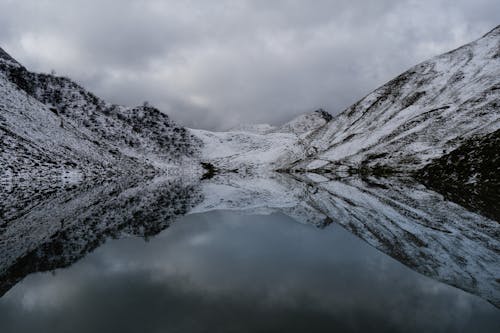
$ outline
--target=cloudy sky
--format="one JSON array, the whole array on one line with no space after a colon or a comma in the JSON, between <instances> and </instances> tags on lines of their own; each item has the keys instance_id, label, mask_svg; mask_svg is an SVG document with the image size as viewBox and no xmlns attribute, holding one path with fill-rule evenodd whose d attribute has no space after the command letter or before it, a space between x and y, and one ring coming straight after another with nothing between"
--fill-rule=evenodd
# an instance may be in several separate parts
<instances>
[{"instance_id":1,"label":"cloudy sky","mask_svg":"<svg viewBox=\"0 0 500 333\"><path fill-rule=\"evenodd\" d=\"M322 107L333 113L339 112L375 88L416 63L476 39L499 24L500 2L496 0L380 0L376 1L356 0L219 0L215 1L133 0L0 0L0 46L31 70L45 72L55 70L58 74L68 76L109 101L127 105L135 105L147 100L172 116L176 120L191 127L225 129L241 123L281 123L300 113Z\"/></svg>"}]
</instances>

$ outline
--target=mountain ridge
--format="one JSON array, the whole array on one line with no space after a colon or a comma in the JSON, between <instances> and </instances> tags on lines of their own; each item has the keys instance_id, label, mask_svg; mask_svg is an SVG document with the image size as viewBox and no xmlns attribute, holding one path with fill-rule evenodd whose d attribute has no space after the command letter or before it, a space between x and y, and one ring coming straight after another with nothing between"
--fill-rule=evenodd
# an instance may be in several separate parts
<instances>
[{"instance_id":1,"label":"mountain ridge","mask_svg":"<svg viewBox=\"0 0 500 333\"><path fill-rule=\"evenodd\" d=\"M165 114L147 104L132 108L107 103L69 79L48 74L41 74L30 72L4 51L0 49L0 136L3 142L0 152L0 181L9 182L41 177L59 179L66 173L78 174L80 178L105 177L109 174L123 174L134 172L150 173L170 168L184 159L194 158L198 154L201 143L187 132L185 128L178 125Z\"/></svg>"},{"instance_id":2,"label":"mountain ridge","mask_svg":"<svg viewBox=\"0 0 500 333\"><path fill-rule=\"evenodd\" d=\"M310 146L318 152L304 161L297 161L290 167L297 170L307 170L316 169L317 161L324 161L322 169L335 170L338 163L356 168L381 166L404 171L413 171L459 146L461 142L474 135L490 133L500 128L499 94L500 80L500 25L481 38L475 41L416 65L375 90L338 115L319 133L310 139Z\"/></svg>"}]
</instances>

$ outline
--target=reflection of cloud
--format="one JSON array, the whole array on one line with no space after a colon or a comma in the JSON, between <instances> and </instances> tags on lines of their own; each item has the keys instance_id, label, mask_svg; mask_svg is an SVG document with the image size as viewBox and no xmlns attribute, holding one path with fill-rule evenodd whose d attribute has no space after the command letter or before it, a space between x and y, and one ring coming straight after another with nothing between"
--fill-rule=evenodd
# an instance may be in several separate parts
<instances>
[{"instance_id":1,"label":"reflection of cloud","mask_svg":"<svg viewBox=\"0 0 500 333\"><path fill-rule=\"evenodd\" d=\"M206 235L196 235L191 238L189 242L189 244L193 246L197 246L206 245L212 242L212 238L208 235L204 234Z\"/></svg>"},{"instance_id":2,"label":"reflection of cloud","mask_svg":"<svg viewBox=\"0 0 500 333\"><path fill-rule=\"evenodd\" d=\"M463 327L475 318L481 318L481 325L493 324L498 310L475 297L417 274L374 249L336 225L321 230L308 225L299 224L280 214L258 216L221 212L187 215L156 238L147 242L134 238L110 241L67 270L58 270L55 276L45 273L31 276L11 290L0 302L0 331L7 332L4 328L25 326L27 331L36 327L43 330L47 322L58 320L53 332L63 331L69 327L84 332L113 323L113 329L128 332L140 329L148 331L174 329L190 331L194 322L211 327L228 324L256 330L277 325L283 332L307 326L312 330L317 325L339 325L346 331L356 331L377 325L381 330L390 329L409 332L435 329L452 330ZM18 309L20 299L27 308Z\"/></svg>"},{"instance_id":3,"label":"reflection of cloud","mask_svg":"<svg viewBox=\"0 0 500 333\"><path fill-rule=\"evenodd\" d=\"M23 311L36 313L42 311L58 311L72 301L79 293L79 288L78 284L73 282L70 276L65 274L61 275L54 273L42 273L35 277L31 276L26 278L26 282L31 288L22 288L9 293L5 296L6 300L11 302L21 307Z\"/></svg>"},{"instance_id":4,"label":"reflection of cloud","mask_svg":"<svg viewBox=\"0 0 500 333\"><path fill-rule=\"evenodd\" d=\"M479 37L498 23L499 3L494 0L384 1L370 2L360 0L316 1L240 1L226 0L209 3L202 1L112 1L92 0L76 2L27 0L23 1L1 1L0 6L0 44L31 69L47 72L54 68L58 73L71 76L98 94L122 104L138 104L147 99L186 124L204 127L230 127L239 122L281 122L295 114L322 106L335 113L354 102L369 91L415 63Z\"/></svg>"}]
</instances>

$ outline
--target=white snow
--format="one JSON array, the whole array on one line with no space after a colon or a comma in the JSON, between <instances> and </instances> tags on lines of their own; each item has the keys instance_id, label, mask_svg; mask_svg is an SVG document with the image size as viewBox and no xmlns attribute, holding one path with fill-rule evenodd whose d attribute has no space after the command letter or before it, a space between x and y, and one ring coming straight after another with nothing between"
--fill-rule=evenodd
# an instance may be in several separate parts
<instances>
[{"instance_id":1,"label":"white snow","mask_svg":"<svg viewBox=\"0 0 500 333\"><path fill-rule=\"evenodd\" d=\"M327 160L321 160L317 159L319 160L314 160L310 163L307 165L306 169L308 170L312 170L321 168L329 164L331 162Z\"/></svg>"},{"instance_id":2,"label":"white snow","mask_svg":"<svg viewBox=\"0 0 500 333\"><path fill-rule=\"evenodd\" d=\"M290 122L278 128L274 128L269 125L259 125L259 129L267 130L255 130L254 126L247 130L242 129L235 131L217 132L195 129L188 130L205 144L202 150L202 159L211 162L219 168L226 170L237 169L241 171L270 170L278 169L305 157L307 140L303 138L328 122L316 111L298 117Z\"/></svg>"}]
</instances>

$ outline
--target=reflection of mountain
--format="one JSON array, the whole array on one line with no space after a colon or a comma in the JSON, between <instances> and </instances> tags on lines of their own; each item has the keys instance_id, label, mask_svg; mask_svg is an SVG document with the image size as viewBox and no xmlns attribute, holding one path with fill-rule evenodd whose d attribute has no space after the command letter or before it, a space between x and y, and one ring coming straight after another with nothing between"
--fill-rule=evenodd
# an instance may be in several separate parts
<instances>
[{"instance_id":1,"label":"reflection of mountain","mask_svg":"<svg viewBox=\"0 0 500 333\"><path fill-rule=\"evenodd\" d=\"M498 223L472 213L453 203L443 200L441 196L418 185L397 180L377 179L362 180L358 179L341 180L321 183L319 192L314 196L317 202L324 202L324 208L332 219L380 250L419 272L436 279L484 297L498 306L500 305L500 284L498 280L500 273L500 249Z\"/></svg>"},{"instance_id":2,"label":"reflection of mountain","mask_svg":"<svg viewBox=\"0 0 500 333\"><path fill-rule=\"evenodd\" d=\"M337 223L380 250L420 273L478 295L500 307L500 248L498 223L473 213L449 201L444 201L440 195L407 179L347 178L331 180L319 175L309 174L307 178L293 178L284 174L270 173L265 178L231 177L216 177L209 182L198 184L185 184L181 180L155 179L143 181L129 179L118 182L55 189L53 193L38 197L30 209L17 212L14 204L8 207L11 218L2 225L0 231L0 284L2 294L29 273L68 266L109 239L131 234L147 237L156 234L165 228L179 215L225 209L239 211L246 214L268 214L279 211L301 222L323 227L331 223Z\"/></svg>"},{"instance_id":3,"label":"reflection of mountain","mask_svg":"<svg viewBox=\"0 0 500 333\"><path fill-rule=\"evenodd\" d=\"M177 178L173 180L158 178L148 180L142 179L123 179L119 181L88 185L51 188L43 195L32 198L31 209L17 210L16 202L2 201L1 205L11 216L0 227L0 294L4 293L25 276L33 272L46 271L70 265L104 243L106 239L132 235L147 237L155 235L169 226L176 217L184 214L202 199L196 185L188 184ZM25 189L20 188L21 195ZM12 189L13 196L16 189Z\"/></svg>"},{"instance_id":4,"label":"reflection of mountain","mask_svg":"<svg viewBox=\"0 0 500 333\"><path fill-rule=\"evenodd\" d=\"M500 307L500 248L498 223L470 212L454 203L442 200L442 196L408 179L348 178L330 180L322 176L310 174L308 178L297 178L276 174L269 179L220 178L203 185L204 201L194 208L192 213L218 209L232 209L254 214L267 214L277 211L284 213L301 222L312 223L320 227L332 222L337 223L380 250L420 273L478 295Z\"/></svg>"}]
</instances>

